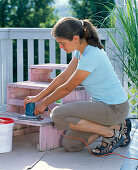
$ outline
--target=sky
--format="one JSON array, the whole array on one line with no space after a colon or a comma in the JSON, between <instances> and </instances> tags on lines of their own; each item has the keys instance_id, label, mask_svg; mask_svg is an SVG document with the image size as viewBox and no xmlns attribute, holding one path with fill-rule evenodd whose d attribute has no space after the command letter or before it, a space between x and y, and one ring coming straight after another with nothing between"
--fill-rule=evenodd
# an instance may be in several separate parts
<instances>
[{"instance_id":1,"label":"sky","mask_svg":"<svg viewBox=\"0 0 138 170\"><path fill-rule=\"evenodd\" d=\"M60 17L64 17L71 16L71 15L68 3L69 0L55 0L55 2L54 6L56 9L59 16Z\"/></svg>"}]
</instances>

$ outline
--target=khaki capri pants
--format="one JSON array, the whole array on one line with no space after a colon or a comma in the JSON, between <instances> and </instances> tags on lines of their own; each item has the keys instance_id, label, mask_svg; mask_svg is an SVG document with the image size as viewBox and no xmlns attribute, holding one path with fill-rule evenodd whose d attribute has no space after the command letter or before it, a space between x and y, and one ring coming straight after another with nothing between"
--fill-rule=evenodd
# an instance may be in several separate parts
<instances>
[{"instance_id":1,"label":"khaki capri pants","mask_svg":"<svg viewBox=\"0 0 138 170\"><path fill-rule=\"evenodd\" d=\"M88 138L93 134L91 133L90 133L72 130L69 127L69 123L77 124L81 119L83 119L104 125L108 126L111 125L115 125L119 124L124 121L128 114L129 109L129 105L127 101L121 104L111 105L106 104L106 103L95 101L78 101L80 102L75 102L71 103L63 104L54 108L53 111L52 118L57 128L58 129L62 130L66 130L66 135L69 136L73 137L82 138L86 143L88 142ZM85 145L81 140L75 139L71 139L63 136L62 145L66 151L78 151L82 150L85 146Z\"/></svg>"}]
</instances>

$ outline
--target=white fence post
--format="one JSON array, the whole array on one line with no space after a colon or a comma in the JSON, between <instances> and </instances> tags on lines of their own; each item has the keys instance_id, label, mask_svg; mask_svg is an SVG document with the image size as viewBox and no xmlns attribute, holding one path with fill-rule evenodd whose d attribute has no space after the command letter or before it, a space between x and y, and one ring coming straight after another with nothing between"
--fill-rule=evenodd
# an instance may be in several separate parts
<instances>
[{"instance_id":1,"label":"white fence post","mask_svg":"<svg viewBox=\"0 0 138 170\"><path fill-rule=\"evenodd\" d=\"M118 73L119 76L120 74L122 81L122 83L128 95L129 99L128 101L129 101L130 106L129 115L127 116L135 118L138 116L137 114L138 112L137 106L138 106L137 100L138 102L137 96L137 92L134 92L134 95L131 90L136 88L135 86L129 79L122 67L120 67L122 65L117 63L119 63L117 60L116 65L118 64L119 67L117 69ZM116 32L116 41L118 42L120 49L125 50L124 48L125 48L123 40L117 30ZM127 9L126 2L125 0L115 0L116 4L116 6L119 6L123 8L124 12L128 13ZM125 35L125 38L127 38L127 36L124 28L122 23L118 20L116 20L116 26L123 35ZM123 60L126 60L124 56L124 53L123 56L121 56ZM128 81L130 85L129 86L128 88ZM127 64L127 61L124 62ZM132 4L133 6L133 1ZM133 115L132 113L133 110ZM116 69L116 66L115 67Z\"/></svg>"},{"instance_id":2,"label":"white fence post","mask_svg":"<svg viewBox=\"0 0 138 170\"><path fill-rule=\"evenodd\" d=\"M115 70L118 75L121 82L124 87L124 74L123 67L121 63L121 61L118 56L117 56L115 60ZM116 31L116 40L119 45L120 49L124 50L123 49L124 47L123 44L123 40L120 35L118 31ZM123 33L124 32L122 24L118 19L116 19L116 23L115 23L117 28ZM124 7L124 0L115 0L116 6L119 6ZM118 51L117 47L115 47L116 53L119 54L119 51ZM123 59L124 56L119 56Z\"/></svg>"},{"instance_id":3,"label":"white fence post","mask_svg":"<svg viewBox=\"0 0 138 170\"><path fill-rule=\"evenodd\" d=\"M12 49L12 43L8 38L8 29L3 32L0 32L0 110L6 110L7 94L7 83L12 82L13 80L13 72L12 70L13 66Z\"/></svg>"},{"instance_id":4,"label":"white fence post","mask_svg":"<svg viewBox=\"0 0 138 170\"><path fill-rule=\"evenodd\" d=\"M115 68L115 60L116 60L115 56L116 58L115 53L115 46L109 35L107 35L106 47L105 45L106 49L107 56L109 57L109 58L114 68ZM111 34L115 36L116 31L114 30L116 29L108 29Z\"/></svg>"},{"instance_id":5,"label":"white fence post","mask_svg":"<svg viewBox=\"0 0 138 170\"><path fill-rule=\"evenodd\" d=\"M0 110L4 109L3 108L2 105L3 107L3 88L2 90L3 86L3 40L0 40Z\"/></svg>"}]
</instances>

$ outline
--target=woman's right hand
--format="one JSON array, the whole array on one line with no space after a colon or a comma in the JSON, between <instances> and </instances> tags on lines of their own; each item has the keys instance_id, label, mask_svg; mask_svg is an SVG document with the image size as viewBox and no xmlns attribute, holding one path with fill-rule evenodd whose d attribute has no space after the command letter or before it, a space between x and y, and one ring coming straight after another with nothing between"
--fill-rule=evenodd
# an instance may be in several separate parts
<instances>
[{"instance_id":1,"label":"woman's right hand","mask_svg":"<svg viewBox=\"0 0 138 170\"><path fill-rule=\"evenodd\" d=\"M35 96L27 96L24 100L24 110L26 108L26 104L31 103L36 103L37 101L37 97Z\"/></svg>"}]
</instances>

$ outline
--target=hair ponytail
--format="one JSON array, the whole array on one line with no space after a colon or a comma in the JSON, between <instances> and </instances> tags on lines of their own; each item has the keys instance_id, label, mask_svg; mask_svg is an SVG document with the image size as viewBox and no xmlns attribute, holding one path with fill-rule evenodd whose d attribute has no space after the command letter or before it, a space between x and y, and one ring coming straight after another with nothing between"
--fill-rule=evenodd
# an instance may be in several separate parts
<instances>
[{"instance_id":1,"label":"hair ponytail","mask_svg":"<svg viewBox=\"0 0 138 170\"><path fill-rule=\"evenodd\" d=\"M96 31L96 29L93 25L92 23L87 20L83 20L84 24L83 26L84 32L83 37L82 38L86 39L87 43L90 45L97 47L101 49L105 47L101 44L101 43L99 39L98 35Z\"/></svg>"},{"instance_id":2,"label":"hair ponytail","mask_svg":"<svg viewBox=\"0 0 138 170\"><path fill-rule=\"evenodd\" d=\"M71 41L72 40L74 35L78 35L80 38L81 39L85 39L88 44L99 48L101 49L105 47L101 44L99 39L95 28L92 23L87 20L79 20L75 18L71 17L65 17L61 19L60 19L53 28L51 34L56 37L61 37L67 39Z\"/></svg>"}]
</instances>

